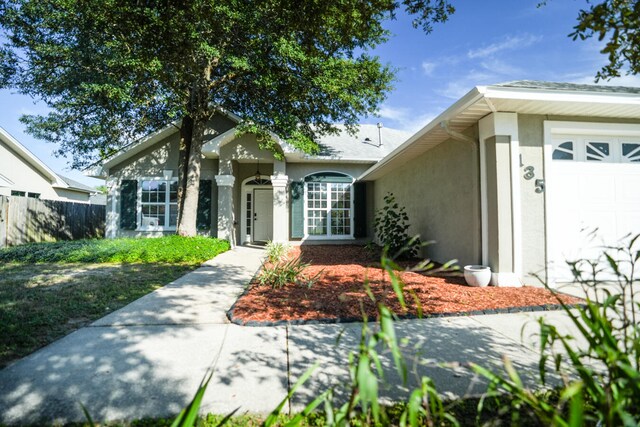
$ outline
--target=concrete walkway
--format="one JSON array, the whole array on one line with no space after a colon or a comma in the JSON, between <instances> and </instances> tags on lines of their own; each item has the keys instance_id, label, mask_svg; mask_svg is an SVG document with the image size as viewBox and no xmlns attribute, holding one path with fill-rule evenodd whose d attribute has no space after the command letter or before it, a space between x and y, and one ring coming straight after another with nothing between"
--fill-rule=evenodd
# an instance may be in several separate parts
<instances>
[{"instance_id":1,"label":"concrete walkway","mask_svg":"<svg viewBox=\"0 0 640 427\"><path fill-rule=\"evenodd\" d=\"M227 413L239 408L238 412L269 413L285 397L291 385L317 360L321 367L285 410L299 410L313 396L336 384L345 384L348 378L347 363L349 351L357 349L361 324L278 327L242 327L228 323L225 314L260 266L263 251L255 248L239 247L206 263L203 267L38 351L0 371L0 424L84 421L80 403L86 407L94 420L120 420L174 415L190 401L205 373L211 368L214 373L202 406L204 412ZM420 375L431 375L440 391L452 396L483 392L483 387L465 368L442 368L441 362L475 362L486 366L499 365L503 354L507 354L531 381L537 369L536 339L529 336L537 330L535 319L544 313L457 317L397 322L398 337L411 339L404 351L410 363L412 386ZM387 372L389 385L382 388L382 395L392 400L406 396L408 390L395 375L390 357L385 355L382 361ZM546 316L558 324L569 324L561 312L546 312ZM347 392L338 390L338 399Z\"/></svg>"}]
</instances>

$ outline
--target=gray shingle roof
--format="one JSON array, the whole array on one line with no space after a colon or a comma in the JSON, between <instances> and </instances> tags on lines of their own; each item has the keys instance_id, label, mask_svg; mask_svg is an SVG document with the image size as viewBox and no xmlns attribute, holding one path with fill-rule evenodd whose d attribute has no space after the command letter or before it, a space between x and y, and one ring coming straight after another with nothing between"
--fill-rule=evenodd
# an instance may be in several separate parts
<instances>
[{"instance_id":1,"label":"gray shingle roof","mask_svg":"<svg viewBox=\"0 0 640 427\"><path fill-rule=\"evenodd\" d=\"M98 191L94 188L88 186L79 182L59 174L57 175L68 185L70 189L86 192L93 193L97 193Z\"/></svg>"},{"instance_id":2,"label":"gray shingle roof","mask_svg":"<svg viewBox=\"0 0 640 427\"><path fill-rule=\"evenodd\" d=\"M318 143L320 147L320 154L312 156L305 155L304 158L311 159L323 159L376 161L381 159L411 136L411 133L395 129L385 128L378 129L377 125L373 124L363 124L358 126L358 130L355 136L350 135L343 126L338 126L341 131L336 135L329 135L322 137Z\"/></svg>"},{"instance_id":3,"label":"gray shingle roof","mask_svg":"<svg viewBox=\"0 0 640 427\"><path fill-rule=\"evenodd\" d=\"M510 82L500 83L490 86L499 87L506 87L532 89L540 89L564 91L577 91L590 92L613 93L619 93L640 94L640 88L636 87L616 86L612 86L589 84L581 84L539 81L529 80L519 80Z\"/></svg>"}]
</instances>

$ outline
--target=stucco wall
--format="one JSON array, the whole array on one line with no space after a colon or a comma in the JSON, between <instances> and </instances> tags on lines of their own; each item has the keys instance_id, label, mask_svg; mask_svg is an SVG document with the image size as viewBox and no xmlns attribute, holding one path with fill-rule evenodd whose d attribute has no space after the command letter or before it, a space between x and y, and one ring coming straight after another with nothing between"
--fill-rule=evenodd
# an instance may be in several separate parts
<instances>
[{"instance_id":1,"label":"stucco wall","mask_svg":"<svg viewBox=\"0 0 640 427\"><path fill-rule=\"evenodd\" d=\"M107 237L111 228L115 227L117 236L125 237L162 235L162 232L152 232L129 230L121 230L119 226L120 201L119 192L119 181L127 179L138 179L144 177L157 177L162 176L164 170L171 170L175 178L177 174L179 157L179 143L180 137L179 133L174 133L165 140L154 145L110 169L108 182L116 182L115 191L110 191L107 197ZM212 180L212 192L211 235L215 236L217 232L216 228L217 222L217 187L215 181L215 176L218 172L218 159L202 159L201 172L201 180ZM163 234L173 234L172 230Z\"/></svg>"},{"instance_id":2,"label":"stucco wall","mask_svg":"<svg viewBox=\"0 0 640 427\"><path fill-rule=\"evenodd\" d=\"M522 226L522 258L523 272L525 283L533 284L540 283L533 275L534 273L545 279L546 249L545 198L544 193L535 193L535 179L544 179L544 121L564 121L606 123L631 123L640 124L640 120L629 120L592 117L531 115L519 115L518 120L520 151L522 160L520 170ZM526 166L534 167L534 177L528 181L524 177Z\"/></svg>"},{"instance_id":3,"label":"stucco wall","mask_svg":"<svg viewBox=\"0 0 640 427\"><path fill-rule=\"evenodd\" d=\"M360 164L321 163L288 163L286 169L286 173L290 181L297 181L302 179L307 175L319 172L340 172L352 176L355 180L370 167L374 163Z\"/></svg>"},{"instance_id":4,"label":"stucco wall","mask_svg":"<svg viewBox=\"0 0 640 427\"><path fill-rule=\"evenodd\" d=\"M426 247L424 255L442 263L456 258L461 265L479 263L481 259L480 213L478 168L479 156L478 147L468 142L449 140L442 143L384 176L374 182L375 208L380 210L384 205L383 197L391 191L400 205L405 207L409 218L411 235L420 234L423 241L436 240L435 244Z\"/></svg>"},{"instance_id":5,"label":"stucco wall","mask_svg":"<svg viewBox=\"0 0 640 427\"><path fill-rule=\"evenodd\" d=\"M11 187L0 187L0 195L11 195L11 190L39 193L41 199L69 201L87 203L89 199L89 194L67 190L57 189L52 188L50 181L2 141L0 141L0 172L15 184Z\"/></svg>"}]
</instances>

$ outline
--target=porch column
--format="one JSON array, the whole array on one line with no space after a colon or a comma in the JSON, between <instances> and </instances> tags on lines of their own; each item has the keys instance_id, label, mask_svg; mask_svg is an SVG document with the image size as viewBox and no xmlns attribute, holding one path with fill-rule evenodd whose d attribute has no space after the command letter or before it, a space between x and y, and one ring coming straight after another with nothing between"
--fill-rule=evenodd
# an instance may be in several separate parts
<instances>
[{"instance_id":1,"label":"porch column","mask_svg":"<svg viewBox=\"0 0 640 427\"><path fill-rule=\"evenodd\" d=\"M284 175L271 175L271 179L273 191L273 242L288 242L288 224L289 220L288 197L288 176Z\"/></svg>"},{"instance_id":2,"label":"porch column","mask_svg":"<svg viewBox=\"0 0 640 427\"><path fill-rule=\"evenodd\" d=\"M490 266L492 271L491 284L497 286L521 286L521 213L519 174L519 144L517 114L497 112L485 117L479 121L481 181L482 245L482 254L483 264Z\"/></svg>"},{"instance_id":3,"label":"porch column","mask_svg":"<svg viewBox=\"0 0 640 427\"><path fill-rule=\"evenodd\" d=\"M120 195L120 181L114 177L109 177L106 182L107 188L107 209L105 227L105 238L116 238L118 233L119 223L119 211L118 211Z\"/></svg>"},{"instance_id":4,"label":"porch column","mask_svg":"<svg viewBox=\"0 0 640 427\"><path fill-rule=\"evenodd\" d=\"M217 238L228 240L232 248L235 247L236 242L235 241L234 218L233 211L233 189L235 178L233 175L216 175L215 177L218 188L218 219L217 224L218 234Z\"/></svg>"}]
</instances>

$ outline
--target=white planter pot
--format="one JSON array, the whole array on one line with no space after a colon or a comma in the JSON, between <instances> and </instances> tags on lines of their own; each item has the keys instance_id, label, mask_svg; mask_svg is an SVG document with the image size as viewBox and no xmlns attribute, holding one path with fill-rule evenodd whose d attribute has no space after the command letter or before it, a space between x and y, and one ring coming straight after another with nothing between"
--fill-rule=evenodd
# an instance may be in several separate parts
<instances>
[{"instance_id":1,"label":"white planter pot","mask_svg":"<svg viewBox=\"0 0 640 427\"><path fill-rule=\"evenodd\" d=\"M482 287L489 285L491 278L491 271L490 267L478 265L468 265L464 267L464 276L466 281L469 286Z\"/></svg>"}]
</instances>

